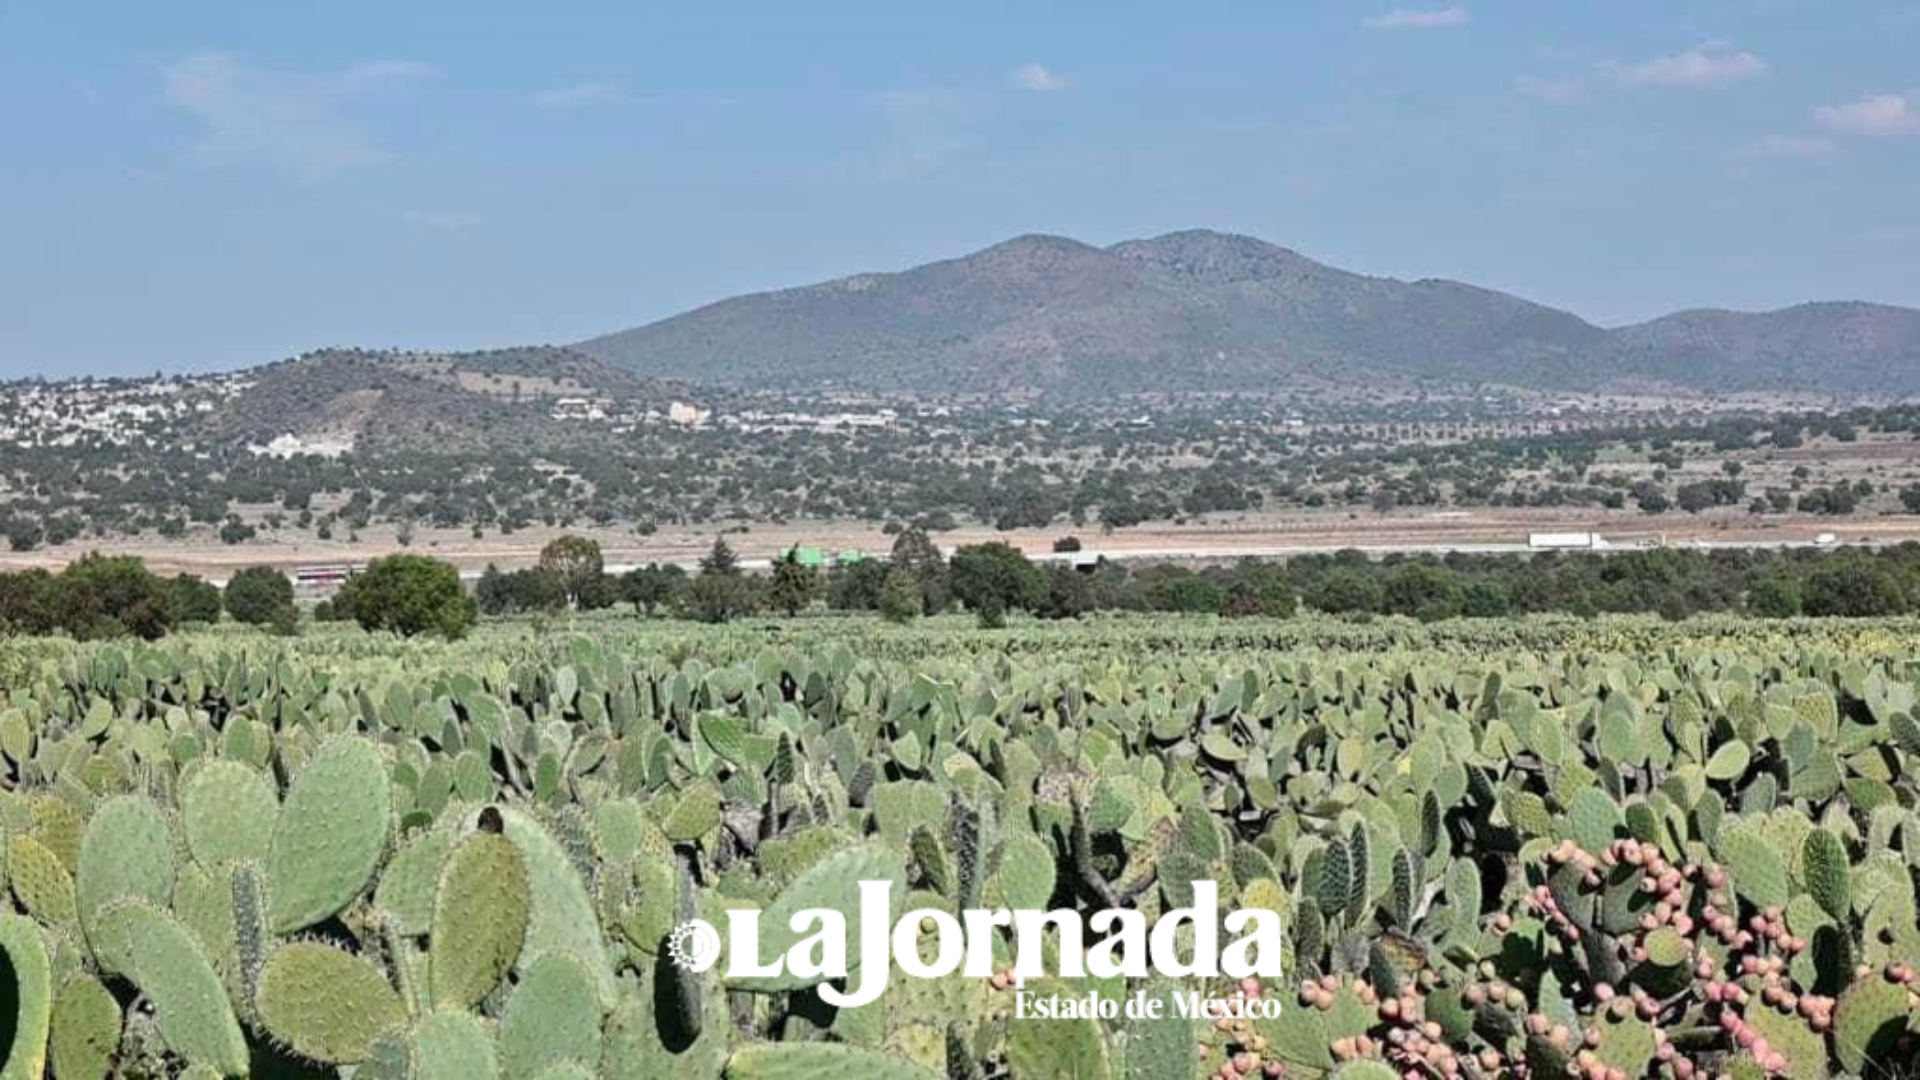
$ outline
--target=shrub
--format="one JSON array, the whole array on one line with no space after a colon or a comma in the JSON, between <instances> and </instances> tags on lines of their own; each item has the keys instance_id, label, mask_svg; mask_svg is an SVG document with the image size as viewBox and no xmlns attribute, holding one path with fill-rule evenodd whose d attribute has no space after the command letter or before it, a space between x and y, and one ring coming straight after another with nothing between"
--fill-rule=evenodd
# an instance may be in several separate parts
<instances>
[{"instance_id":1,"label":"shrub","mask_svg":"<svg viewBox=\"0 0 1920 1080\"><path fill-rule=\"evenodd\" d=\"M1746 601L1748 609L1752 614L1765 618L1789 618L1800 615L1802 610L1802 596L1799 582L1783 574L1774 574L1756 581L1748 591Z\"/></svg>"},{"instance_id":2,"label":"shrub","mask_svg":"<svg viewBox=\"0 0 1920 1080\"><path fill-rule=\"evenodd\" d=\"M53 596L57 624L80 639L130 635L152 640L163 636L180 621L174 587L149 571L139 559L128 556L105 556L95 553L75 561L57 576Z\"/></svg>"},{"instance_id":3,"label":"shrub","mask_svg":"<svg viewBox=\"0 0 1920 1080\"><path fill-rule=\"evenodd\" d=\"M465 635L477 618L477 602L461 588L457 570L450 564L427 556L400 554L373 561L365 571L349 580L335 599L335 609L370 631L389 631L406 637L432 632L451 639Z\"/></svg>"},{"instance_id":4,"label":"shrub","mask_svg":"<svg viewBox=\"0 0 1920 1080\"><path fill-rule=\"evenodd\" d=\"M1003 542L996 541L962 547L955 553L950 567L949 578L952 594L978 615L983 625L996 626L1003 622L1005 613L1012 610L1035 610L1046 600L1046 584L1043 574L1017 549Z\"/></svg>"},{"instance_id":5,"label":"shrub","mask_svg":"<svg viewBox=\"0 0 1920 1080\"><path fill-rule=\"evenodd\" d=\"M174 593L180 621L185 624L210 624L218 622L223 612L223 598L219 588L199 577L187 574L179 574L169 582Z\"/></svg>"},{"instance_id":6,"label":"shrub","mask_svg":"<svg viewBox=\"0 0 1920 1080\"><path fill-rule=\"evenodd\" d=\"M890 622L904 624L922 615L922 595L920 583L913 574L901 569L895 569L887 572L880 590L878 605L881 615Z\"/></svg>"},{"instance_id":7,"label":"shrub","mask_svg":"<svg viewBox=\"0 0 1920 1080\"><path fill-rule=\"evenodd\" d=\"M295 621L294 587L290 579L283 573L271 567L257 566L239 570L229 582L225 591L225 609L235 620L252 626L284 628Z\"/></svg>"},{"instance_id":8,"label":"shrub","mask_svg":"<svg viewBox=\"0 0 1920 1080\"><path fill-rule=\"evenodd\" d=\"M1909 605L1908 589L1898 576L1883 563L1851 557L1830 560L1809 574L1802 588L1802 609L1811 616L1858 617L1893 615L1905 611Z\"/></svg>"}]
</instances>

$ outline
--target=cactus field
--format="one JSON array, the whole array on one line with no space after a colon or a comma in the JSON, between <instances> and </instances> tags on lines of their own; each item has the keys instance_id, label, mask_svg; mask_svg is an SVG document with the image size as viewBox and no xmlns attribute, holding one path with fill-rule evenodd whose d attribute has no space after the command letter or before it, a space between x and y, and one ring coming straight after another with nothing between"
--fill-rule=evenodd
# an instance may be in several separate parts
<instances>
[{"instance_id":1,"label":"cactus field","mask_svg":"<svg viewBox=\"0 0 1920 1080\"><path fill-rule=\"evenodd\" d=\"M1499 621L1438 624L1119 619L981 631L944 619L905 629L852 618L704 627L586 619L564 629L490 623L464 642L407 641L339 629L286 639L248 631L184 633L155 644L0 641L1 1079L348 1075L369 1080L1240 1080L1860 1078L1919 1075L1920 624L1906 621ZM836 1012L803 975L694 974L668 961L668 935L690 917L725 927L729 909L762 909L763 952L786 948L787 912L853 908L859 880L891 880L894 909L1137 909L1149 918L1192 903L1192 881L1217 881L1221 908L1276 911L1286 929L1286 977L1265 983L1043 977L1029 992L1281 999L1274 1017L1016 1018L1011 938L996 937L994 978L892 976L880 1001Z\"/></svg>"}]
</instances>

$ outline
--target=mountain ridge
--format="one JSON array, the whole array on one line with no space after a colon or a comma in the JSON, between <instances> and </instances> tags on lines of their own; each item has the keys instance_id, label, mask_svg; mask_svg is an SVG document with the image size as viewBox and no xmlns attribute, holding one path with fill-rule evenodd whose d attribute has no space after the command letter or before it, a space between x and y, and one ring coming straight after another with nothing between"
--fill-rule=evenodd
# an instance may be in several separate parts
<instances>
[{"instance_id":1,"label":"mountain ridge","mask_svg":"<svg viewBox=\"0 0 1920 1080\"><path fill-rule=\"evenodd\" d=\"M1114 393L1278 389L1282 383L1507 385L1554 390L1595 390L1649 384L1691 389L1875 394L1920 392L1920 311L1859 301L1815 301L1762 312L1690 309L1611 329L1508 293L1446 278L1403 279L1354 273L1253 237L1194 228L1100 247L1059 235L1023 234L971 253L915 266L730 297L653 323L581 341L573 348L644 375L795 390L823 386L915 393L1039 392L1081 396Z\"/></svg>"}]
</instances>

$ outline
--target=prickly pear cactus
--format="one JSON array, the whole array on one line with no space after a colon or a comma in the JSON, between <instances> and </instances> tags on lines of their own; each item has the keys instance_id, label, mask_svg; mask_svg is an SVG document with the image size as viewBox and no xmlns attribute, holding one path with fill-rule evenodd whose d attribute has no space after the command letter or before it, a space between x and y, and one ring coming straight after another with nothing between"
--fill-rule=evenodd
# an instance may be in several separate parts
<instances>
[{"instance_id":1,"label":"prickly pear cactus","mask_svg":"<svg viewBox=\"0 0 1920 1080\"><path fill-rule=\"evenodd\" d=\"M366 888L385 848L390 829L389 782L378 748L369 740L343 736L325 746L293 781L274 825L267 863L270 892L270 924L275 934L291 933L337 914Z\"/></svg>"}]
</instances>

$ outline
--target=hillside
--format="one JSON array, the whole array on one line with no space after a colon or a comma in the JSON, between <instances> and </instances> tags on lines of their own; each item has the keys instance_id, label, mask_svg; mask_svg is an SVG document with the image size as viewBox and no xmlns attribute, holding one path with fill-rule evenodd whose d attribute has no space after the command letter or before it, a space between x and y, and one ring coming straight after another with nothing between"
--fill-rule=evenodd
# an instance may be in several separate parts
<instances>
[{"instance_id":1,"label":"hillside","mask_svg":"<svg viewBox=\"0 0 1920 1080\"><path fill-rule=\"evenodd\" d=\"M1248 237L1193 230L1101 248L1058 237L1023 236L967 256L894 273L864 274L810 286L729 299L651 324L583 342L578 350L648 375L741 385L799 389L827 386L930 393L1035 390L1074 397L1139 392L1259 391L1292 387L1501 384L1547 389L1594 389L1655 383L1706 390L1781 390L1874 394L1920 392L1920 311L1861 304L1810 304L1771 313L1688 312L1613 331L1510 295L1445 280L1406 281L1353 274Z\"/></svg>"},{"instance_id":2,"label":"hillside","mask_svg":"<svg viewBox=\"0 0 1920 1080\"><path fill-rule=\"evenodd\" d=\"M614 400L661 399L670 391L664 385L574 350L547 346L452 354L381 352L351 349L322 350L246 372L247 386L209 421L210 434L224 441L267 442L290 434L310 444L341 447L471 450L496 442L535 447L563 437L565 429L552 415L563 399Z\"/></svg>"}]
</instances>

